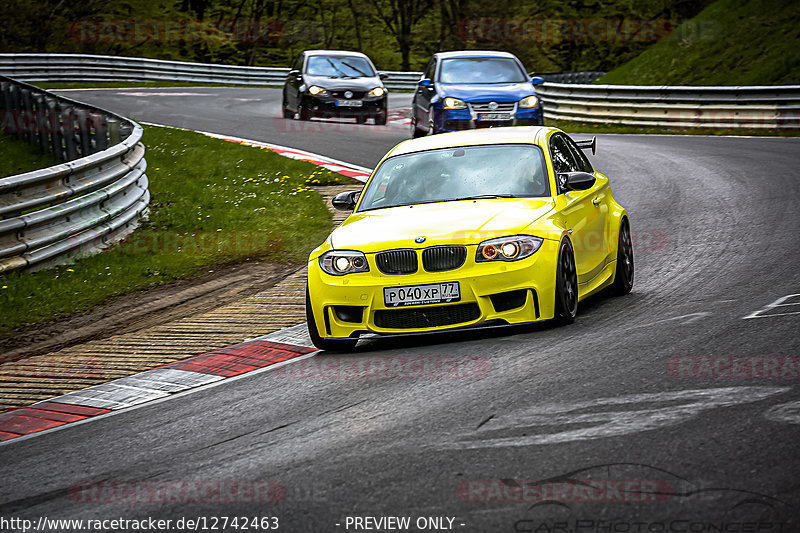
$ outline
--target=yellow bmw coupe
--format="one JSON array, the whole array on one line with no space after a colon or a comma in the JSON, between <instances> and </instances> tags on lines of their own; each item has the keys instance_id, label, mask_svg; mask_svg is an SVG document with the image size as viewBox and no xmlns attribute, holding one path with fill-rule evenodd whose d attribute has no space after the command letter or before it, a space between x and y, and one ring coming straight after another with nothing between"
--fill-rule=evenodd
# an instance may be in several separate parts
<instances>
[{"instance_id":1,"label":"yellow bmw coupe","mask_svg":"<svg viewBox=\"0 0 800 533\"><path fill-rule=\"evenodd\" d=\"M570 324L575 319L579 301L603 289L621 295L630 292L634 276L633 251L628 213L613 197L608 178L594 169L582 150L595 150L596 140L576 142L559 129L547 127L510 127L461 131L405 141L392 148L373 172L362 191L340 193L333 200L334 207L354 211L309 257L306 308L309 332L314 345L323 350L348 351L354 348L360 335L415 333L499 324L516 324L547 320Z\"/></svg>"}]
</instances>

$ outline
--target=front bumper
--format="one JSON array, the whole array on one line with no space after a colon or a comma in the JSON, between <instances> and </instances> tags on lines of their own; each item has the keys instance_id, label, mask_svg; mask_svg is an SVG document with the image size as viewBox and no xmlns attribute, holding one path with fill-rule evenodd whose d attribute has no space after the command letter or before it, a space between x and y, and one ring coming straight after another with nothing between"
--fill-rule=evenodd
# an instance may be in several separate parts
<instances>
[{"instance_id":1,"label":"front bumper","mask_svg":"<svg viewBox=\"0 0 800 533\"><path fill-rule=\"evenodd\" d=\"M386 112L387 106L386 94L380 97L368 97L347 99L334 97L329 95L315 96L309 94L304 96L304 104L314 116L375 116ZM342 101L357 102L361 104L355 107L337 105L337 100Z\"/></svg>"},{"instance_id":2,"label":"front bumper","mask_svg":"<svg viewBox=\"0 0 800 533\"><path fill-rule=\"evenodd\" d=\"M516 107L509 114L507 120L482 120L483 113L475 111L471 108L454 110L441 108L435 116L435 128L437 133L492 127L525 126L543 125L543 115L541 107L525 109Z\"/></svg>"},{"instance_id":3,"label":"front bumper","mask_svg":"<svg viewBox=\"0 0 800 533\"><path fill-rule=\"evenodd\" d=\"M438 331L481 325L485 322L495 322L514 324L550 319L554 317L556 254L541 249L530 257L516 262L475 263L476 245L468 246L467 259L464 265L455 270L431 273L420 269L417 273L405 275L391 275L380 272L375 262L375 254L366 254L370 272L335 276L323 272L316 258L308 263L308 280L311 303L317 330L322 337L335 338L356 337L363 333L402 334ZM386 306L383 288L446 282L459 281L461 299L457 302L399 307Z\"/></svg>"}]
</instances>

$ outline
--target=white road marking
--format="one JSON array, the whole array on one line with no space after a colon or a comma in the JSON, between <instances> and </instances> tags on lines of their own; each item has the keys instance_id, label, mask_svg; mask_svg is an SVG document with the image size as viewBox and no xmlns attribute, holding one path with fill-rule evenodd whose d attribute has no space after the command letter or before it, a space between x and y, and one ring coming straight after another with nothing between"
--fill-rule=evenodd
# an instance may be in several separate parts
<instances>
[{"instance_id":1,"label":"white road marking","mask_svg":"<svg viewBox=\"0 0 800 533\"><path fill-rule=\"evenodd\" d=\"M800 401L795 401L786 403L773 407L766 412L765 416L768 420L785 423L800 424Z\"/></svg>"},{"instance_id":2,"label":"white road marking","mask_svg":"<svg viewBox=\"0 0 800 533\"><path fill-rule=\"evenodd\" d=\"M791 315L800 314L800 310L788 312L768 314L762 314L778 307L796 307L800 309L800 300L790 303L782 303L791 298L798 297L800 298L800 294L790 294L777 299L772 303L767 305L763 308L744 317L742 319L762 318L766 318Z\"/></svg>"},{"instance_id":3,"label":"white road marking","mask_svg":"<svg viewBox=\"0 0 800 533\"><path fill-rule=\"evenodd\" d=\"M476 432L465 436L470 439L452 442L443 447L450 449L471 449L541 445L615 437L673 426L688 421L703 412L713 409L760 401L771 396L789 391L789 387L729 387L721 388L627 395L618 397L594 399L582 402L545 404L493 418ZM596 412L603 406L630 406L632 409ZM669 404L662 407L635 409L636 404ZM553 426L566 426L577 425L579 428L554 431ZM494 436L500 431L514 433L514 436ZM578 412L583 410L590 410L595 412Z\"/></svg>"}]
</instances>

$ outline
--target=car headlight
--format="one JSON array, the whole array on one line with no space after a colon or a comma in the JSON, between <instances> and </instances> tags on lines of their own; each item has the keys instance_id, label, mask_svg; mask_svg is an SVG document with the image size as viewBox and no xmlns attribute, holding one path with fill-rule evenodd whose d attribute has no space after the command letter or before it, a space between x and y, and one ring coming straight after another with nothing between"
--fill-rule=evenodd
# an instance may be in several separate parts
<instances>
[{"instance_id":1,"label":"car headlight","mask_svg":"<svg viewBox=\"0 0 800 533\"><path fill-rule=\"evenodd\" d=\"M443 102L444 108L447 109L466 109L467 105L464 101L456 98L450 97L446 97Z\"/></svg>"},{"instance_id":2,"label":"car headlight","mask_svg":"<svg viewBox=\"0 0 800 533\"><path fill-rule=\"evenodd\" d=\"M377 87L368 92L369 97L370 96L379 97L383 96L386 92L384 88L380 87Z\"/></svg>"},{"instance_id":3,"label":"car headlight","mask_svg":"<svg viewBox=\"0 0 800 533\"><path fill-rule=\"evenodd\" d=\"M507 261L514 261L523 259L529 257L539 249L544 241L538 237L523 235L514 236L491 239L483 242L478 247L476 258L476 262Z\"/></svg>"},{"instance_id":4,"label":"car headlight","mask_svg":"<svg viewBox=\"0 0 800 533\"><path fill-rule=\"evenodd\" d=\"M539 101L538 97L535 95L530 95L520 100L518 104L519 108L533 108L537 106Z\"/></svg>"},{"instance_id":5,"label":"car headlight","mask_svg":"<svg viewBox=\"0 0 800 533\"><path fill-rule=\"evenodd\" d=\"M334 275L344 275L352 273L363 272L369 271L369 267L365 256L362 252L354 251L328 251L319 258L320 267L329 274Z\"/></svg>"},{"instance_id":6,"label":"car headlight","mask_svg":"<svg viewBox=\"0 0 800 533\"><path fill-rule=\"evenodd\" d=\"M316 96L317 95L323 95L328 94L326 90L318 86L314 85L313 85L308 88L308 92L312 95Z\"/></svg>"}]
</instances>

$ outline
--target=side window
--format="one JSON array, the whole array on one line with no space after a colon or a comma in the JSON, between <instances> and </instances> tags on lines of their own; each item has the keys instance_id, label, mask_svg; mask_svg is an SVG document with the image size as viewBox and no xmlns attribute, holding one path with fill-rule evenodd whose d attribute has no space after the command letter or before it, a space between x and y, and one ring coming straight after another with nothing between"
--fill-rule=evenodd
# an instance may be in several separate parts
<instances>
[{"instance_id":1,"label":"side window","mask_svg":"<svg viewBox=\"0 0 800 533\"><path fill-rule=\"evenodd\" d=\"M593 173L593 167L584 153L581 149L577 147L573 140L567 137L568 138L564 138L577 164L579 170L584 172Z\"/></svg>"},{"instance_id":2,"label":"side window","mask_svg":"<svg viewBox=\"0 0 800 533\"><path fill-rule=\"evenodd\" d=\"M424 72L423 77L429 79L430 79L432 82L435 74L436 60L432 58L428 64Z\"/></svg>"},{"instance_id":3,"label":"side window","mask_svg":"<svg viewBox=\"0 0 800 533\"><path fill-rule=\"evenodd\" d=\"M562 135L556 134L551 137L550 142L550 149L554 170L557 174L576 171L580 170L574 156Z\"/></svg>"},{"instance_id":4,"label":"side window","mask_svg":"<svg viewBox=\"0 0 800 533\"><path fill-rule=\"evenodd\" d=\"M302 54L301 54L296 61L293 67L294 70L297 70L302 71L304 59L304 55Z\"/></svg>"}]
</instances>

